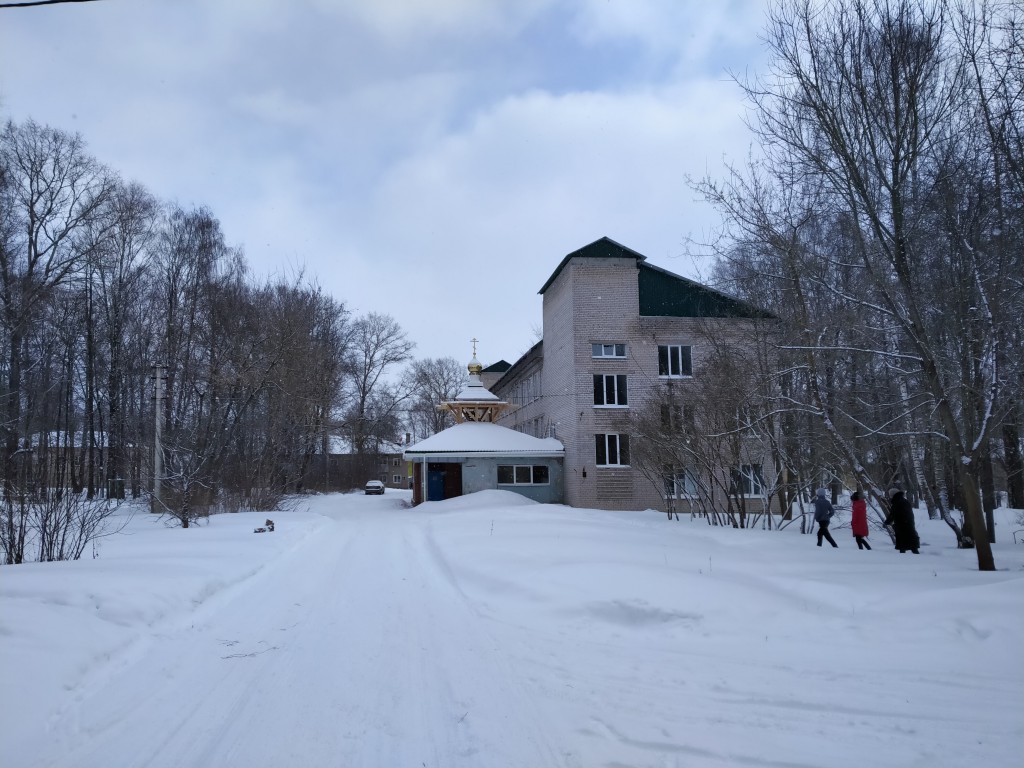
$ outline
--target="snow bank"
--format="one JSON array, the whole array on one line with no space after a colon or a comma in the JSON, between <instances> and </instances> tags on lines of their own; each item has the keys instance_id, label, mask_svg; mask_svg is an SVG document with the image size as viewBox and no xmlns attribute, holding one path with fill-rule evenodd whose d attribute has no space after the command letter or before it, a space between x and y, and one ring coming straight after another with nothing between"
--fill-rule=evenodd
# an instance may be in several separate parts
<instances>
[{"instance_id":1,"label":"snow bank","mask_svg":"<svg viewBox=\"0 0 1024 768\"><path fill-rule=\"evenodd\" d=\"M0 568L0 665L5 671L0 729L6 764L57 768L317 765L542 766L603 765L708 767L774 765L814 767L1017 765L1024 750L1024 599L1024 548L1005 535L1016 513L999 513L998 573L978 573L973 551L958 551L944 522L921 519L922 555L899 554L876 533L873 552L859 552L846 532L838 549L814 547L814 537L785 532L712 528L698 520L667 521L660 512L608 512L539 504L507 491L489 491L408 509L408 494L316 496L305 511L274 513L276 532L253 535L267 515L224 515L193 531L167 528L146 514L131 522L126 534L104 542L97 560Z\"/></svg>"},{"instance_id":2,"label":"snow bank","mask_svg":"<svg viewBox=\"0 0 1024 768\"><path fill-rule=\"evenodd\" d=\"M509 491L489 489L437 502L426 502L416 508L430 514L441 512L452 512L462 510L472 510L483 513L500 509L510 509L518 507L536 505L538 502L516 493Z\"/></svg>"},{"instance_id":3,"label":"snow bank","mask_svg":"<svg viewBox=\"0 0 1024 768\"><path fill-rule=\"evenodd\" d=\"M123 533L98 541L98 558L56 563L31 563L0 568L0 669L14 672L0 694L0 710L19 713L19 719L0 717L0 743L9 744L26 722L45 722L49 707L63 692L75 690L117 657L145 652L146 641L154 634L179 629L193 621L201 608L216 611L215 603L233 588L244 584L270 561L299 545L303 539L325 524L323 517L303 512L275 512L275 533L253 534L267 519L266 513L246 513L214 516L190 529L172 528L161 518L136 508Z\"/></svg>"}]
</instances>

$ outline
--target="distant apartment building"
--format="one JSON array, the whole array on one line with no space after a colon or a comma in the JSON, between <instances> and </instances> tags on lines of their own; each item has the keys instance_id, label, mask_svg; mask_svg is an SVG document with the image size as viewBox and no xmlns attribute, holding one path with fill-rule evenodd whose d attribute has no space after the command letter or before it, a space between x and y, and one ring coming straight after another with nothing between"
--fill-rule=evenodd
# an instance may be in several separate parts
<instances>
[{"instance_id":1,"label":"distant apartment building","mask_svg":"<svg viewBox=\"0 0 1024 768\"><path fill-rule=\"evenodd\" d=\"M770 316L754 307L695 282L646 263L646 257L605 237L566 256L539 290L543 297L543 339L511 366L503 361L484 369L484 379L493 393L512 405L497 422L538 438L556 436L564 445L564 492L566 504L581 507L611 509L665 508L666 495L686 497L685 482L679 483L670 474L662 480L639 473L630 463L630 414L668 386L683 387L703 374L708 358L708 333L726 333ZM760 490L758 456L737 468L721 467L747 484L746 495L756 499Z\"/></svg>"}]
</instances>

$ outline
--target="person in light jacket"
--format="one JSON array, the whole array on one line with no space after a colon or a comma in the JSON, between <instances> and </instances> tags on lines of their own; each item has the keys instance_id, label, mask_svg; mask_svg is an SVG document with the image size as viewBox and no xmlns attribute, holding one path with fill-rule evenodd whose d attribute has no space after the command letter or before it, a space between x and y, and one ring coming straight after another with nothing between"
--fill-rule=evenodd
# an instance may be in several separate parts
<instances>
[{"instance_id":1,"label":"person in light jacket","mask_svg":"<svg viewBox=\"0 0 1024 768\"><path fill-rule=\"evenodd\" d=\"M920 541L916 528L912 504L905 497L903 490L893 487L887 493L890 505L890 511L885 521L885 525L892 525L895 536L895 547L900 553L904 553L908 550L915 554L919 554Z\"/></svg>"},{"instance_id":2,"label":"person in light jacket","mask_svg":"<svg viewBox=\"0 0 1024 768\"><path fill-rule=\"evenodd\" d=\"M851 528L859 549L864 549L871 550L871 546L866 540L869 534L866 501L858 490L851 495L851 505L852 509L851 518Z\"/></svg>"},{"instance_id":3,"label":"person in light jacket","mask_svg":"<svg viewBox=\"0 0 1024 768\"><path fill-rule=\"evenodd\" d=\"M839 547L828 530L829 523L834 513L833 506L826 496L827 492L825 488L819 488L814 503L814 520L818 523L819 527L817 534L817 546L822 546L823 539L827 539L833 547Z\"/></svg>"}]
</instances>

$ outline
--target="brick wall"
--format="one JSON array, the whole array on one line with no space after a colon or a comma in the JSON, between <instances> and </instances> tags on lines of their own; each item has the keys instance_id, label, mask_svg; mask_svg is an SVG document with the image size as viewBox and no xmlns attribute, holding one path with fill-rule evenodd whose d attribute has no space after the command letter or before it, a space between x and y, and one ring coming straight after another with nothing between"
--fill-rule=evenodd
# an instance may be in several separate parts
<instances>
[{"instance_id":1,"label":"brick wall","mask_svg":"<svg viewBox=\"0 0 1024 768\"><path fill-rule=\"evenodd\" d=\"M666 317L640 317L636 258L585 258L569 260L543 295L543 353L519 361L491 390L505 400L528 378L540 372L541 390L539 399L511 408L498 423L532 434L538 421L552 427L565 447L565 502L580 507L627 510L665 507L661 482L653 483L633 468L596 467L595 434L628 433L628 412L642 407L665 383L658 375L658 346L662 344L691 345L694 379L706 369L707 333L727 335L746 321ZM625 374L628 378L628 408L594 407L593 374ZM626 359L592 357L593 343L626 344ZM674 385L686 388L688 379L674 380Z\"/></svg>"}]
</instances>

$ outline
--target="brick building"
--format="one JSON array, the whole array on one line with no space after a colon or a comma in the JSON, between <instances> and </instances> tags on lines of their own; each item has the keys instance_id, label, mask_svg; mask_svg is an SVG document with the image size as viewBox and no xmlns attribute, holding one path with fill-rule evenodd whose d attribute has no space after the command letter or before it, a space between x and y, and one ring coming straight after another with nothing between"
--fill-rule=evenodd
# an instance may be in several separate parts
<instances>
[{"instance_id":1,"label":"brick building","mask_svg":"<svg viewBox=\"0 0 1024 768\"><path fill-rule=\"evenodd\" d=\"M681 387L700 375L707 360L708 332L725 335L768 315L754 307L702 285L646 263L646 257L605 237L567 255L540 289L543 299L543 339L512 365L501 363L484 370L491 372L490 390L512 406L498 419L498 423L539 438L555 435L564 445L565 502L573 506L610 509L665 508L666 486L640 474L630 463L629 415L668 384ZM756 497L760 488L753 477L749 495Z\"/></svg>"}]
</instances>

